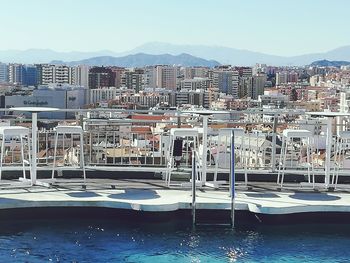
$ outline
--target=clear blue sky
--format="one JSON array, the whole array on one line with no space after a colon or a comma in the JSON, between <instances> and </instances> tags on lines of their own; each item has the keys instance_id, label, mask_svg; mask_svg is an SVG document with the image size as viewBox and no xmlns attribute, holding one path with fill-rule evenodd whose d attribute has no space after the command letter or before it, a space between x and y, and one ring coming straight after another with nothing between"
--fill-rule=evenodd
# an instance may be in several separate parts
<instances>
[{"instance_id":1,"label":"clear blue sky","mask_svg":"<svg viewBox=\"0 0 350 263\"><path fill-rule=\"evenodd\" d=\"M116 51L125 51L147 42L157 41L178 44L192 44L215 45L246 49L279 55L295 55L312 52L320 52L346 45L350 45L350 0L344 0L124 0L0 0L0 50L13 49L46 48L62 51L94 51L106 49Z\"/></svg>"}]
</instances>

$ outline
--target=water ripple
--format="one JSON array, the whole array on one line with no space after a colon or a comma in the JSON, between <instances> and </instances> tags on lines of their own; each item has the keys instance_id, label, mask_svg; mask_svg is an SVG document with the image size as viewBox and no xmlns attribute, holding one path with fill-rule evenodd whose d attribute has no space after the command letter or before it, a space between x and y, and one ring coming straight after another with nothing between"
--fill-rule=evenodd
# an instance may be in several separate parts
<instances>
[{"instance_id":1,"label":"water ripple","mask_svg":"<svg viewBox=\"0 0 350 263\"><path fill-rule=\"evenodd\" d=\"M350 226L346 225L338 226L293 226L270 227L255 229L240 229L232 231L228 228L221 228L207 227L193 231L189 226L149 225L141 223L106 221L83 222L71 220L69 222L55 221L46 222L46 224L31 222L26 223L22 222L17 225L12 225L0 234L0 262L147 262L155 263L160 262L286 262L347 262L350 257L350 241L348 237L350 232Z\"/></svg>"}]
</instances>

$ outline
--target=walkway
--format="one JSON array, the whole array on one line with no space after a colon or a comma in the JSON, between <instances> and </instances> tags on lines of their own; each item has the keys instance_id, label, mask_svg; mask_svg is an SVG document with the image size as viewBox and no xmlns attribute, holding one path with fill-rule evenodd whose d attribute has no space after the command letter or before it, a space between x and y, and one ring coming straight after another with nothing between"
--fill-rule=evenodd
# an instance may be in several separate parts
<instances>
[{"instance_id":1,"label":"walkway","mask_svg":"<svg viewBox=\"0 0 350 263\"><path fill-rule=\"evenodd\" d=\"M62 180L51 188L40 187L12 188L3 187L0 191L0 209L39 207L103 207L138 210L142 211L163 212L191 208L191 193L190 189L173 188L169 189L164 186L164 181L158 180L135 180L88 179L86 191L81 186L81 181L70 179ZM287 190L277 191L276 184L270 183L253 183L250 190L238 187L236 198L236 209L262 214L285 214L309 212L350 212L350 191L316 192L309 189L300 189L298 185L288 185L297 190ZM197 190L197 209L213 209L226 210L230 208L230 201L227 190L215 190L207 188Z\"/></svg>"}]
</instances>

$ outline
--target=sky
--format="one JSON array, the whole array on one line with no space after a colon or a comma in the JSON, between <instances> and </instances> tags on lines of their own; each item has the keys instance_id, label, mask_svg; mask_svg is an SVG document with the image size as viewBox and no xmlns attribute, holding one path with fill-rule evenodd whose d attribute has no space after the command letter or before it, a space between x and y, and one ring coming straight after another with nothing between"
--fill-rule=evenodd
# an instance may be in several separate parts
<instances>
[{"instance_id":1,"label":"sky","mask_svg":"<svg viewBox=\"0 0 350 263\"><path fill-rule=\"evenodd\" d=\"M90 51L109 50L117 52L126 51L148 42L165 42L175 44L181 44L223 46L261 52L271 54L288 56L327 51L341 46L350 45L350 12L350 0L123 0L0 0L0 50L39 48L52 49L58 51Z\"/></svg>"}]
</instances>

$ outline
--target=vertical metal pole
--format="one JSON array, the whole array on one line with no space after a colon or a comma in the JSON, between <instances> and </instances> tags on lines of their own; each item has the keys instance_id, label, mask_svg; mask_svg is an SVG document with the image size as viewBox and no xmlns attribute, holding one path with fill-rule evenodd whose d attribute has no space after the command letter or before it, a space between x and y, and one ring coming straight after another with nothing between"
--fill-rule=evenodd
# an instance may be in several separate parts
<instances>
[{"instance_id":1,"label":"vertical metal pole","mask_svg":"<svg viewBox=\"0 0 350 263\"><path fill-rule=\"evenodd\" d=\"M25 163L24 160L24 146L23 137L24 136L20 135L21 149L22 166L23 170L23 178L26 179Z\"/></svg>"},{"instance_id":2,"label":"vertical metal pole","mask_svg":"<svg viewBox=\"0 0 350 263\"><path fill-rule=\"evenodd\" d=\"M272 141L272 158L271 162L272 168L272 172L275 172L276 166L276 141L277 131L277 127L278 121L276 113L274 116L273 130Z\"/></svg>"},{"instance_id":3,"label":"vertical metal pole","mask_svg":"<svg viewBox=\"0 0 350 263\"><path fill-rule=\"evenodd\" d=\"M332 130L332 119L334 118L328 117L327 118L327 132L326 149L326 153L325 172L325 188L327 188L329 187L330 179L330 161L331 157L332 139L332 135L333 137Z\"/></svg>"},{"instance_id":4,"label":"vertical metal pole","mask_svg":"<svg viewBox=\"0 0 350 263\"><path fill-rule=\"evenodd\" d=\"M35 185L37 176L37 112L32 112L32 157L31 161L32 161L31 167L32 165L31 177L31 181L32 185Z\"/></svg>"},{"instance_id":5,"label":"vertical metal pole","mask_svg":"<svg viewBox=\"0 0 350 263\"><path fill-rule=\"evenodd\" d=\"M79 117L80 126L81 126L83 130L84 127L84 118L83 114L80 114Z\"/></svg>"},{"instance_id":6,"label":"vertical metal pole","mask_svg":"<svg viewBox=\"0 0 350 263\"><path fill-rule=\"evenodd\" d=\"M2 170L3 170L2 168L4 155L5 149L5 135L3 132L2 137L1 149L0 162L0 181L2 178Z\"/></svg>"},{"instance_id":7,"label":"vertical metal pole","mask_svg":"<svg viewBox=\"0 0 350 263\"><path fill-rule=\"evenodd\" d=\"M202 160L202 183L204 186L206 182L207 168L207 135L208 121L208 117L207 115L203 115L203 134L202 143L203 147Z\"/></svg>"},{"instance_id":8,"label":"vertical metal pole","mask_svg":"<svg viewBox=\"0 0 350 263\"><path fill-rule=\"evenodd\" d=\"M235 213L235 157L235 153L234 148L235 150L234 141L234 132L232 129L231 138L231 153L230 172L230 188L231 206L231 225L233 229L235 225L235 217L234 219Z\"/></svg>"},{"instance_id":9,"label":"vertical metal pole","mask_svg":"<svg viewBox=\"0 0 350 263\"><path fill-rule=\"evenodd\" d=\"M92 140L93 133L92 135L93 131L91 129L89 132L89 165L91 165L92 161L92 153L93 139Z\"/></svg>"},{"instance_id":10,"label":"vertical metal pole","mask_svg":"<svg viewBox=\"0 0 350 263\"><path fill-rule=\"evenodd\" d=\"M46 143L45 142L46 149L49 149L49 144L48 146L49 141L48 137L49 138L48 132L46 129L45 133L45 137ZM46 165L48 165L48 159L49 155L47 153L46 155Z\"/></svg>"},{"instance_id":11,"label":"vertical metal pole","mask_svg":"<svg viewBox=\"0 0 350 263\"><path fill-rule=\"evenodd\" d=\"M80 168L84 169L83 170L84 184L86 181L86 176L85 163L84 148L83 149L84 141L84 137L83 139L84 132L82 131L80 135Z\"/></svg>"},{"instance_id":12,"label":"vertical metal pole","mask_svg":"<svg viewBox=\"0 0 350 263\"><path fill-rule=\"evenodd\" d=\"M54 149L53 163L52 172L52 179L54 179L55 172L56 162L57 152L58 138L58 134L56 130L55 136L55 140L54 144L55 142Z\"/></svg>"},{"instance_id":13,"label":"vertical metal pole","mask_svg":"<svg viewBox=\"0 0 350 263\"><path fill-rule=\"evenodd\" d=\"M2 170L3 170L2 168L4 155L5 149L5 135L3 132L2 137L1 149L0 162L0 181L2 178Z\"/></svg>"},{"instance_id":14,"label":"vertical metal pole","mask_svg":"<svg viewBox=\"0 0 350 263\"><path fill-rule=\"evenodd\" d=\"M192 150L192 223L194 227L196 223L196 157L195 159L196 151L194 150Z\"/></svg>"}]
</instances>

